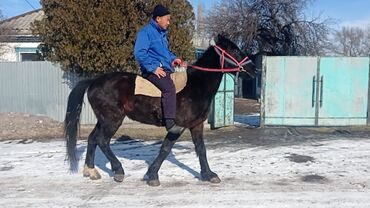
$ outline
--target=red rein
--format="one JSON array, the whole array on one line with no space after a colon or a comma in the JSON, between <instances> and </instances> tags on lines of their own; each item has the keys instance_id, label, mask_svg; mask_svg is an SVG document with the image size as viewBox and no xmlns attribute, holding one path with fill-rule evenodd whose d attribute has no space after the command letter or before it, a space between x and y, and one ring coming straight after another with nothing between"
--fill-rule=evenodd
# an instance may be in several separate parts
<instances>
[{"instance_id":1,"label":"red rein","mask_svg":"<svg viewBox=\"0 0 370 208\"><path fill-rule=\"evenodd\" d=\"M227 72L240 72L243 67L241 66L243 65L247 62L249 58L247 57L245 57L242 61L238 62L234 57L218 46L216 45L214 45L215 50L219 50L221 53L221 67L220 69L216 68L209 68L192 65L187 65L190 66L192 68L203 71L214 72L220 72L220 71L224 73ZM233 62L235 63L232 63L238 67L235 68L224 68L225 56L229 59Z\"/></svg>"}]
</instances>

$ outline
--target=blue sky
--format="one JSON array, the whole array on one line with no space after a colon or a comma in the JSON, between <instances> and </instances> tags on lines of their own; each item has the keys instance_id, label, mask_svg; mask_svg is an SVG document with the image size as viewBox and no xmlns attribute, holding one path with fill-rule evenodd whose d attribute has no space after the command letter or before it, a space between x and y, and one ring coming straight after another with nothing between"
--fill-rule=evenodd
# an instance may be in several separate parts
<instances>
[{"instance_id":1,"label":"blue sky","mask_svg":"<svg viewBox=\"0 0 370 208\"><path fill-rule=\"evenodd\" d=\"M333 18L337 20L339 25L364 27L370 24L370 0L316 0L312 6L307 10L307 15L312 14L316 16L321 13L321 18Z\"/></svg>"},{"instance_id":2,"label":"blue sky","mask_svg":"<svg viewBox=\"0 0 370 208\"><path fill-rule=\"evenodd\" d=\"M307 9L307 16L316 16L320 13L322 18L330 17L336 19L339 25L344 25L365 26L370 23L370 0L316 0L312 6ZM33 8L40 8L39 0L0 0L0 8L2 12L5 17L11 17L33 10ZM204 7L209 12L214 5L215 7L215 3L223 0L189 0L192 5L196 8L199 2L203 3Z\"/></svg>"}]
</instances>

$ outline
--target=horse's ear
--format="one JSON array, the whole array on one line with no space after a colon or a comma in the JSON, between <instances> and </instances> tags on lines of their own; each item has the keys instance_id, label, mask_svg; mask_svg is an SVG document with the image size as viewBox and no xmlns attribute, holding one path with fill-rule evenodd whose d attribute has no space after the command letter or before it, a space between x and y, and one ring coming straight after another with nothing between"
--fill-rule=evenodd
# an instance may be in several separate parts
<instances>
[{"instance_id":1,"label":"horse's ear","mask_svg":"<svg viewBox=\"0 0 370 208\"><path fill-rule=\"evenodd\" d=\"M224 42L226 40L226 36L223 34L218 34L215 38L215 42L218 43Z\"/></svg>"},{"instance_id":2,"label":"horse's ear","mask_svg":"<svg viewBox=\"0 0 370 208\"><path fill-rule=\"evenodd\" d=\"M218 35L210 40L210 42L209 42L211 46L213 46L217 44L219 44L226 41L228 39L224 36L226 35L221 34L218 34Z\"/></svg>"},{"instance_id":3,"label":"horse's ear","mask_svg":"<svg viewBox=\"0 0 370 208\"><path fill-rule=\"evenodd\" d=\"M210 45L213 46L220 43L221 42L222 42L223 37L224 39L223 35L219 34L218 34L210 40Z\"/></svg>"},{"instance_id":4,"label":"horse's ear","mask_svg":"<svg viewBox=\"0 0 370 208\"><path fill-rule=\"evenodd\" d=\"M220 41L224 39L224 35L220 34L218 34L217 37L218 41Z\"/></svg>"}]
</instances>

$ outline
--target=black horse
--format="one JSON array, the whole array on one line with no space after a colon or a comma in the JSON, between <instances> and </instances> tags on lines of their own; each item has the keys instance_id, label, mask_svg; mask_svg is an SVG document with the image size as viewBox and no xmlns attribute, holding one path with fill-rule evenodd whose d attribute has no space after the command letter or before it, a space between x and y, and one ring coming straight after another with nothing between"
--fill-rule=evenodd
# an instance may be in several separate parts
<instances>
[{"instance_id":1,"label":"black horse","mask_svg":"<svg viewBox=\"0 0 370 208\"><path fill-rule=\"evenodd\" d=\"M106 157L110 161L115 181L122 182L124 178L124 171L120 162L110 148L110 140L122 123L125 116L137 121L158 126L163 126L163 118L160 98L138 95L134 94L136 74L117 72L103 75L94 79L80 81L71 92L68 99L68 105L65 120L65 135L67 143L67 154L70 164L76 163L76 139L79 120L84 94L87 88L87 96L98 121L88 138L87 150L83 175L92 179L100 179L100 175L94 167L95 148L99 146ZM203 123L207 118L212 100L217 91L223 75L222 69L239 67L252 76L255 72L253 67L248 67L244 70L240 61L245 57L238 47L225 37L219 35L215 41L215 45L209 47L201 57L192 65L187 68L188 79L185 88L177 94L177 108L176 123L190 130L195 149L200 161L202 180L218 183L221 181L216 173L212 172L207 161L205 145L203 139ZM148 185L159 186L158 172L162 163L170 152L177 139L181 136L182 132L176 135L168 133L163 142L158 156L150 166L146 174ZM197 67L205 67L219 70L215 72L202 71Z\"/></svg>"}]
</instances>

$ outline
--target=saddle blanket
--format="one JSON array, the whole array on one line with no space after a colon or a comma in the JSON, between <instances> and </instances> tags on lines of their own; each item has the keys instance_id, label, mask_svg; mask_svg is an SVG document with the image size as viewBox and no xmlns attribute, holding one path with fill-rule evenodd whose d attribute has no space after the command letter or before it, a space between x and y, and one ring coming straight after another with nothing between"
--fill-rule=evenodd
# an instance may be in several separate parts
<instances>
[{"instance_id":1,"label":"saddle blanket","mask_svg":"<svg viewBox=\"0 0 370 208\"><path fill-rule=\"evenodd\" d=\"M137 76L135 82L135 95L144 95L154 97L161 97L161 92L156 86L146 79L140 76ZM171 78L175 84L176 92L177 93L183 89L186 85L187 81L187 73L185 72L176 72L171 74Z\"/></svg>"}]
</instances>

